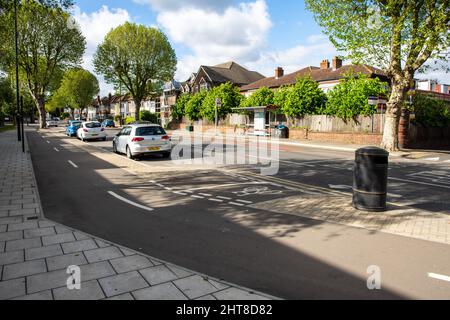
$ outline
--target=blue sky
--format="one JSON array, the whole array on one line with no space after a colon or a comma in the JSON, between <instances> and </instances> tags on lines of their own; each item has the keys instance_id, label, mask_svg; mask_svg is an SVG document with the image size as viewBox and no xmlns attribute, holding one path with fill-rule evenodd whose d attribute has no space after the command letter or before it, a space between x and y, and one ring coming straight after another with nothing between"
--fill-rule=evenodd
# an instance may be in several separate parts
<instances>
[{"instance_id":1,"label":"blue sky","mask_svg":"<svg viewBox=\"0 0 450 320\"><path fill-rule=\"evenodd\" d=\"M135 22L158 27L167 34L177 54L178 66L175 78L181 81L186 80L190 73L197 71L200 65L212 65L232 60L270 77L277 66L283 67L287 73L309 65L319 65L322 59L329 59L338 54L327 38L323 35L312 14L306 10L304 2L297 0L143 0L76 0L76 7L73 13L87 39L88 47L85 55L84 67L92 70L92 56L97 46L109 30L127 21ZM100 76L102 95L113 89L103 81ZM442 74L435 76L442 78Z\"/></svg>"}]
</instances>

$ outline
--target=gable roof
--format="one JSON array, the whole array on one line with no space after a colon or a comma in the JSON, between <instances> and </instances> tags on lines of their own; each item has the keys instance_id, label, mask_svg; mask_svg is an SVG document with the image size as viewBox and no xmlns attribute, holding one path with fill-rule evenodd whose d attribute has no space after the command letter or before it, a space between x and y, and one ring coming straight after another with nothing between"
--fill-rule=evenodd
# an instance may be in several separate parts
<instances>
[{"instance_id":1,"label":"gable roof","mask_svg":"<svg viewBox=\"0 0 450 320\"><path fill-rule=\"evenodd\" d=\"M309 76L313 80L317 82L329 81L343 79L347 73L351 70L356 73L361 73L371 77L377 77L388 80L385 72L377 68L365 65L346 65L334 70L331 68L325 69L321 69L318 67L310 66L279 78L271 77L265 78L247 85L240 87L241 91L255 90L262 87L273 88L277 88L286 85L292 85L296 83L297 78Z\"/></svg>"},{"instance_id":2,"label":"gable roof","mask_svg":"<svg viewBox=\"0 0 450 320\"><path fill-rule=\"evenodd\" d=\"M230 82L239 86L246 85L264 78L264 76L259 73L255 71L251 71L247 69L232 61L214 66L201 66L199 70L203 70L211 81L215 84Z\"/></svg>"}]
</instances>

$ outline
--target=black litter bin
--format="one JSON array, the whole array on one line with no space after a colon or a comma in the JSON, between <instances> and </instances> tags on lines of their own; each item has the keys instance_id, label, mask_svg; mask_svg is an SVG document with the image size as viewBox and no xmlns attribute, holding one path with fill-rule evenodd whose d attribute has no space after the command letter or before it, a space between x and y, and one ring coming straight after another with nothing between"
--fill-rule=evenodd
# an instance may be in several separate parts
<instances>
[{"instance_id":1,"label":"black litter bin","mask_svg":"<svg viewBox=\"0 0 450 320\"><path fill-rule=\"evenodd\" d=\"M282 125L278 125L278 126L274 128L272 132L272 136L278 138L288 138L288 129L286 126Z\"/></svg>"},{"instance_id":2,"label":"black litter bin","mask_svg":"<svg viewBox=\"0 0 450 320\"><path fill-rule=\"evenodd\" d=\"M383 149L375 147L366 147L356 151L354 171L353 206L357 209L367 211L379 212L386 211L388 171L388 163L389 153Z\"/></svg>"}]
</instances>

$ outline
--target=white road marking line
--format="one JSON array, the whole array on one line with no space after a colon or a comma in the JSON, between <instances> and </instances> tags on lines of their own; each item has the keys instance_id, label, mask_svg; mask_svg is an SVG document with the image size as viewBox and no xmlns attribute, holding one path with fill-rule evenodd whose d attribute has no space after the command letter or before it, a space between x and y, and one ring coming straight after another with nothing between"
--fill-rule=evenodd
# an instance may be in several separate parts
<instances>
[{"instance_id":1,"label":"white road marking line","mask_svg":"<svg viewBox=\"0 0 450 320\"><path fill-rule=\"evenodd\" d=\"M237 202L241 202L247 204L253 204L253 202L252 201L240 200L236 200Z\"/></svg>"},{"instance_id":2,"label":"white road marking line","mask_svg":"<svg viewBox=\"0 0 450 320\"><path fill-rule=\"evenodd\" d=\"M152 180L148 182L155 184L157 182L153 180Z\"/></svg>"},{"instance_id":3,"label":"white road marking line","mask_svg":"<svg viewBox=\"0 0 450 320\"><path fill-rule=\"evenodd\" d=\"M111 191L108 191L109 194L117 199L127 203L138 208L148 211L152 211L155 210L151 208L134 202L118 195L115 193Z\"/></svg>"},{"instance_id":4,"label":"white road marking line","mask_svg":"<svg viewBox=\"0 0 450 320\"><path fill-rule=\"evenodd\" d=\"M156 183L156 185L162 188L164 188L166 187L162 184L158 183Z\"/></svg>"},{"instance_id":5,"label":"white road marking line","mask_svg":"<svg viewBox=\"0 0 450 320\"><path fill-rule=\"evenodd\" d=\"M50 144L50 141L47 140L46 142L49 144Z\"/></svg>"},{"instance_id":6,"label":"white road marking line","mask_svg":"<svg viewBox=\"0 0 450 320\"><path fill-rule=\"evenodd\" d=\"M223 200L217 199L211 198L207 200L215 202L220 202L221 203L225 201Z\"/></svg>"},{"instance_id":7,"label":"white road marking line","mask_svg":"<svg viewBox=\"0 0 450 320\"><path fill-rule=\"evenodd\" d=\"M58 148L57 150L56 146L54 149L56 152L60 152Z\"/></svg>"},{"instance_id":8,"label":"white road marking line","mask_svg":"<svg viewBox=\"0 0 450 320\"><path fill-rule=\"evenodd\" d=\"M245 204L233 202L228 202L229 204L239 206L245 206Z\"/></svg>"},{"instance_id":9,"label":"white road marking line","mask_svg":"<svg viewBox=\"0 0 450 320\"><path fill-rule=\"evenodd\" d=\"M78 167L75 163L70 160L68 160L68 163L72 165L74 168L78 168Z\"/></svg>"},{"instance_id":10,"label":"white road marking line","mask_svg":"<svg viewBox=\"0 0 450 320\"><path fill-rule=\"evenodd\" d=\"M204 197L195 195L191 195L192 198L200 199L204 199Z\"/></svg>"},{"instance_id":11,"label":"white road marking line","mask_svg":"<svg viewBox=\"0 0 450 320\"><path fill-rule=\"evenodd\" d=\"M199 194L199 195L207 197L212 197L213 195L212 194L200 193Z\"/></svg>"},{"instance_id":12,"label":"white road marking line","mask_svg":"<svg viewBox=\"0 0 450 320\"><path fill-rule=\"evenodd\" d=\"M428 273L428 277L443 281L450 282L450 276L448 276L432 273Z\"/></svg>"},{"instance_id":13,"label":"white road marking line","mask_svg":"<svg viewBox=\"0 0 450 320\"><path fill-rule=\"evenodd\" d=\"M186 193L185 193L177 191L173 191L174 194L186 196L188 194Z\"/></svg>"},{"instance_id":14,"label":"white road marking line","mask_svg":"<svg viewBox=\"0 0 450 320\"><path fill-rule=\"evenodd\" d=\"M450 186L446 185L441 185L429 183L417 181L404 179L388 177L390 178L387 179L392 180L406 182L418 184L433 186L438 187L450 189Z\"/></svg>"},{"instance_id":15,"label":"white road marking line","mask_svg":"<svg viewBox=\"0 0 450 320\"><path fill-rule=\"evenodd\" d=\"M217 196L217 198L225 200L231 200L233 199L229 197Z\"/></svg>"},{"instance_id":16,"label":"white road marking line","mask_svg":"<svg viewBox=\"0 0 450 320\"><path fill-rule=\"evenodd\" d=\"M165 190L172 191L172 188L168 187L164 187Z\"/></svg>"},{"instance_id":17,"label":"white road marking line","mask_svg":"<svg viewBox=\"0 0 450 320\"><path fill-rule=\"evenodd\" d=\"M392 193L387 193L388 198L389 197L396 198L403 198L403 196L401 195L396 194Z\"/></svg>"},{"instance_id":18,"label":"white road marking line","mask_svg":"<svg viewBox=\"0 0 450 320\"><path fill-rule=\"evenodd\" d=\"M217 185L206 187L195 188L188 190L184 191L187 192L191 192L201 190L214 189L219 188L223 188L228 187L245 185L252 184L269 184L266 182L241 182L243 183L225 184L221 185Z\"/></svg>"},{"instance_id":19,"label":"white road marking line","mask_svg":"<svg viewBox=\"0 0 450 320\"><path fill-rule=\"evenodd\" d=\"M440 158L438 157L434 157L436 158L426 158L422 160L427 161L431 161L435 162L440 160Z\"/></svg>"}]
</instances>

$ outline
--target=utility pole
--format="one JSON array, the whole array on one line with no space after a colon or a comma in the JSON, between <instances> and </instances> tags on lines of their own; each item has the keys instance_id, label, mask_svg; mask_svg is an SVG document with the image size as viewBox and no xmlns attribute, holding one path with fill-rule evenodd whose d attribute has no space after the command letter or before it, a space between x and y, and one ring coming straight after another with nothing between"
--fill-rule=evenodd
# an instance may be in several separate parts
<instances>
[{"instance_id":1,"label":"utility pole","mask_svg":"<svg viewBox=\"0 0 450 320\"><path fill-rule=\"evenodd\" d=\"M18 36L18 19L17 4L18 0L14 0L14 12L15 20L14 18L15 38L15 61L16 83L16 106L17 110L16 115L16 121L17 129L18 141L22 141L21 128L21 122L20 117L21 119L20 108L20 100L19 77L19 59Z\"/></svg>"},{"instance_id":2,"label":"utility pole","mask_svg":"<svg viewBox=\"0 0 450 320\"><path fill-rule=\"evenodd\" d=\"M24 126L23 108L23 97L21 97L20 101L20 105L21 123L21 127L22 145L22 150L24 154L25 152L25 143Z\"/></svg>"}]
</instances>

